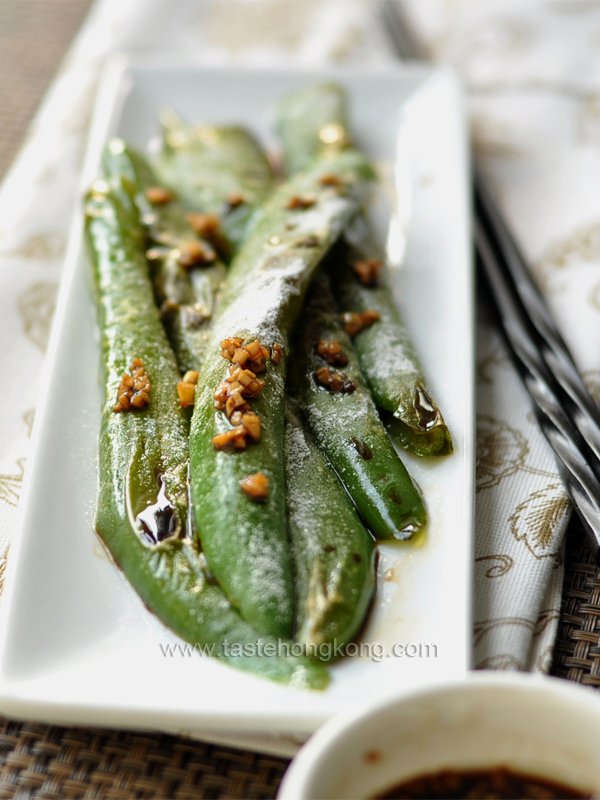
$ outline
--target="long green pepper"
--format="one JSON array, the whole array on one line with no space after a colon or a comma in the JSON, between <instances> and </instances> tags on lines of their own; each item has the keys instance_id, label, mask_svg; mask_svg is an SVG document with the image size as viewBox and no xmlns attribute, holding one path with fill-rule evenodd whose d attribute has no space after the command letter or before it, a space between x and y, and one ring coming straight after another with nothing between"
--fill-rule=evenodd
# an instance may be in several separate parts
<instances>
[{"instance_id":1,"label":"long green pepper","mask_svg":"<svg viewBox=\"0 0 600 800\"><path fill-rule=\"evenodd\" d=\"M289 333L299 312L308 283L322 259L360 203L365 186L373 175L369 164L362 155L350 149L316 162L311 169L275 190L254 217L249 237L232 263L215 319L203 371L197 387L190 437L192 495L197 528L212 571L235 607L261 632L277 636L291 636L294 623L294 590L286 523L283 441L286 357L276 366L269 362L264 377L266 383L259 398L250 404L261 420L261 439L241 452L216 451L212 443L213 437L232 428L225 414L215 409L214 392L228 374L229 362L220 356L220 341L236 336L248 343L257 339L268 348L279 343L287 355ZM269 495L262 505L246 496L239 487L243 479L259 472L269 478ZM309 207L298 207L298 198L310 201Z\"/></svg>"},{"instance_id":2,"label":"long green pepper","mask_svg":"<svg viewBox=\"0 0 600 800\"><path fill-rule=\"evenodd\" d=\"M394 416L393 433L406 449L420 456L440 456L453 453L452 439L438 406L427 387L426 380L412 341L400 318L387 277L387 266L374 241L364 217L359 214L350 224L344 233L345 246L339 248L339 257L330 261L330 271L340 310L345 312L362 313L375 310L379 316L378 320L358 333L352 340L363 372L376 404ZM373 285L362 285L351 268L358 262L375 258L382 263L380 279Z\"/></svg>"},{"instance_id":3,"label":"long green pepper","mask_svg":"<svg viewBox=\"0 0 600 800\"><path fill-rule=\"evenodd\" d=\"M425 525L427 518L421 495L392 446L378 414L349 339L341 326L336 306L325 275L320 275L310 291L294 352L293 366L290 372L290 391L298 401L320 446L327 456L347 489L363 519L376 539L407 539ZM347 362L342 366L332 368L316 351L319 341L338 343ZM340 376L346 386L340 391L331 391L318 379L321 369Z\"/></svg>"},{"instance_id":4,"label":"long green pepper","mask_svg":"<svg viewBox=\"0 0 600 800\"><path fill-rule=\"evenodd\" d=\"M154 161L154 166L160 179L174 190L185 207L192 211L219 215L231 255L235 254L246 237L248 226L254 211L272 191L275 181L273 170L260 145L246 129L235 126L188 126L175 113L163 114L161 149Z\"/></svg>"},{"instance_id":5,"label":"long green pepper","mask_svg":"<svg viewBox=\"0 0 600 800\"><path fill-rule=\"evenodd\" d=\"M290 539L294 558L297 607L297 629L295 638L324 661L332 658L335 649L353 640L361 628L375 590L375 546L348 496L323 453L302 423L294 402L288 398L285 433L287 496Z\"/></svg>"},{"instance_id":6,"label":"long green pepper","mask_svg":"<svg viewBox=\"0 0 600 800\"><path fill-rule=\"evenodd\" d=\"M363 214L358 214L344 232L347 248L338 250L340 257L331 262L334 293L343 312L361 312L372 310L379 312L379 320L355 336L354 344L362 370L377 405L392 414L398 421L394 429L403 446L418 455L445 455L452 452L452 439L438 407L427 387L422 368L413 345L396 308L385 267L376 286L362 286L352 271L352 264L362 259L382 257ZM288 169L293 173L304 168L318 156L350 145L346 94L339 84L325 83L304 88L285 97L279 102L277 127Z\"/></svg>"},{"instance_id":7,"label":"long green pepper","mask_svg":"<svg viewBox=\"0 0 600 800\"><path fill-rule=\"evenodd\" d=\"M260 635L235 611L219 587L208 581L196 549L187 536L187 421L178 402L176 386L180 373L165 335L154 300L144 252L144 233L126 181L113 178L110 182L96 181L86 200L86 231L91 247L97 288L106 391L99 446L100 481L96 528L141 599L166 624L189 643L212 646L214 655L241 669L296 686L324 688L329 680L324 669L305 658L278 654L279 642ZM134 358L141 358L152 383L149 406L120 414L114 412L120 380ZM264 656L266 646L275 649L275 656Z\"/></svg>"},{"instance_id":8,"label":"long green pepper","mask_svg":"<svg viewBox=\"0 0 600 800\"><path fill-rule=\"evenodd\" d=\"M214 256L214 261L190 268L184 267L181 262L182 253L190 242L200 242L180 203L175 199L165 204L152 204L145 193L158 186L158 180L144 157L120 139L113 139L104 151L103 165L108 177L117 180L121 177L127 181L146 233L147 254L151 259L155 295L161 309L161 317L182 373L200 368L206 343L208 324L212 316L217 295L225 277L225 267L209 242L203 241L202 245L206 252Z\"/></svg>"}]
</instances>

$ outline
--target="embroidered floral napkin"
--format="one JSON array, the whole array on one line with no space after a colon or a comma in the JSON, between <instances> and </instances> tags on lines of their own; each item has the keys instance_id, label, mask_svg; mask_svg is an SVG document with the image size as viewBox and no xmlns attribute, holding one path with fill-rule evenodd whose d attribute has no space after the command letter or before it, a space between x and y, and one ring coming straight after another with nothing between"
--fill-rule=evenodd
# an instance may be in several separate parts
<instances>
[{"instance_id":1,"label":"embroidered floral napkin","mask_svg":"<svg viewBox=\"0 0 600 800\"><path fill-rule=\"evenodd\" d=\"M4 563L15 525L17 507L42 366L71 217L97 79L108 53L119 51L135 55L169 56L216 64L381 64L394 61L374 3L368 0L99 0L72 48L0 193L0 439L0 549ZM475 146L505 212L545 292L563 332L592 390L600 389L600 197L600 2L536 2L457 0L412 0L406 5L434 57L454 65L464 79L468 94ZM482 311L478 331L478 430L475 643L474 665L487 668L547 670L558 618L562 577L560 545L570 510L550 452L533 419L528 400L508 360L502 342ZM297 743L239 739L231 743L282 753L293 753Z\"/></svg>"},{"instance_id":2,"label":"embroidered floral napkin","mask_svg":"<svg viewBox=\"0 0 600 800\"><path fill-rule=\"evenodd\" d=\"M479 2L468 0L451 3L421 0L409 4L412 20L437 59L451 63L461 74L467 90L475 148L479 159L593 395L600 399L600 356L596 343L600 334L600 192L600 66L597 55L600 38L600 2L517 2L510 0ZM555 469L553 458L533 419L528 400L509 363L502 341L482 314L478 331L478 385L475 666L508 669L546 670L549 666L558 615L561 580L561 541L569 515L569 504Z\"/></svg>"}]
</instances>

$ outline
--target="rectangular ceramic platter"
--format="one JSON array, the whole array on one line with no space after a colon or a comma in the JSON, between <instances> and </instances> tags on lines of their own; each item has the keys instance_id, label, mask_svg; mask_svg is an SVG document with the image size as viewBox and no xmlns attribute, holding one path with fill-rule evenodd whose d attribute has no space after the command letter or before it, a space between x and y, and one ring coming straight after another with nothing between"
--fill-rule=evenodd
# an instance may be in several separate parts
<instances>
[{"instance_id":1,"label":"rectangular ceramic platter","mask_svg":"<svg viewBox=\"0 0 600 800\"><path fill-rule=\"evenodd\" d=\"M257 732L306 736L332 715L356 703L436 680L463 676L468 666L470 641L473 433L473 279L470 247L467 139L460 94L454 77L446 71L417 65L385 73L228 71L114 64L107 71L100 89L84 178L85 186L98 174L102 146L109 136L119 135L143 149L158 131L157 112L171 106L191 121L248 124L270 148L273 101L290 90L319 80L339 80L349 91L354 135L393 190L396 173L401 185L400 207L406 209L406 187L401 167L409 156L412 202L405 267L395 275L397 299L454 438L455 452L449 459L405 459L425 494L430 520L426 535L415 543L381 546L377 598L361 641L385 645L432 645L429 656L350 657L331 667L332 683L325 692L302 691L271 683L199 655L164 656L163 648L180 641L143 606L122 574L108 558L94 531L98 437L102 392L99 382L99 351L90 281L90 264L83 245L81 214L75 220L28 467L21 528L11 555L3 613L0 674L0 713L37 720L183 731L232 733Z\"/></svg>"}]
</instances>

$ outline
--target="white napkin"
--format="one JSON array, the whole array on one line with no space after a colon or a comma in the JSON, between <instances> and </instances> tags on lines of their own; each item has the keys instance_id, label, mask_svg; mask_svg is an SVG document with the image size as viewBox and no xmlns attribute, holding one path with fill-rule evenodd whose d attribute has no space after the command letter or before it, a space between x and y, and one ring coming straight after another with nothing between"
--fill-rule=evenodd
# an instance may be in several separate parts
<instances>
[{"instance_id":1,"label":"white napkin","mask_svg":"<svg viewBox=\"0 0 600 800\"><path fill-rule=\"evenodd\" d=\"M600 236L600 63L597 56L600 31L600 4L596 2L519 2L514 0L445 2L410 2L413 21L429 43L434 57L452 63L465 81L477 155L592 393L599 399L600 376ZM549 448L535 425L527 398L508 361L502 341L485 320L481 320L478 338L478 427L475 638L475 665L479 667L546 671L549 666L560 606L562 559L560 548L570 509Z\"/></svg>"},{"instance_id":2,"label":"white napkin","mask_svg":"<svg viewBox=\"0 0 600 800\"><path fill-rule=\"evenodd\" d=\"M72 210L75 206L79 172L96 82L107 55L115 51L218 64L320 64L331 62L382 64L393 60L373 2L339 0L98 0L37 116L28 140L0 190L0 437L4 444L0 460L0 576L10 543L44 355ZM600 68L596 56L600 32L600 8L597 3L437 2L418 0L409 4L416 22L436 56L455 64L468 83L476 143L510 222L542 281L565 336L592 386L600 365L599 349L584 344L598 341L600 294L593 271L600 254L599 186L600 96L593 92ZM562 576L558 552L569 509L548 448L535 426L526 397L495 331L482 319L479 330L476 656L476 665L489 668L547 669L556 628ZM297 749L298 741L276 737L241 737L218 741L289 756ZM206 731L198 736L211 741L218 738Z\"/></svg>"}]
</instances>

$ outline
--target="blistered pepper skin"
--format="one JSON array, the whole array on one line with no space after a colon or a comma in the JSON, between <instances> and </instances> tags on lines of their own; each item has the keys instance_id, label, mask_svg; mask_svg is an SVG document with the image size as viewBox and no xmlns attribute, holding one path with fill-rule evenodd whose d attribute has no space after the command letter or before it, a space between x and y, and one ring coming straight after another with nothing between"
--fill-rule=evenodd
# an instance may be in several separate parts
<instances>
[{"instance_id":1,"label":"blistered pepper skin","mask_svg":"<svg viewBox=\"0 0 600 800\"><path fill-rule=\"evenodd\" d=\"M361 284L353 269L353 265L365 259L377 258L379 254L364 217L360 216L351 223L345 235L346 245L339 248L339 257L330 261L330 276L340 311L359 313L375 310L379 318L374 324L365 328L353 337L353 344L363 373L377 406L393 415L392 431L406 449L420 456L439 456L451 454L453 449L451 434L430 391L414 346L399 314L387 276L387 268L383 256L379 259L382 265L380 278L371 286Z\"/></svg>"},{"instance_id":2,"label":"blistered pepper skin","mask_svg":"<svg viewBox=\"0 0 600 800\"><path fill-rule=\"evenodd\" d=\"M323 689L329 680L325 670L308 659L285 654L265 655L265 646L278 648L277 642L256 632L233 608L219 587L207 579L197 549L187 537L188 467L187 421L177 398L178 367L167 340L154 301L143 244L144 234L127 183L120 180L96 182L86 201L86 228L95 274L106 392L99 446L99 494L95 528L143 602L171 629L188 642L209 649L212 655L240 669L296 686ZM119 383L133 358L141 358L151 382L150 402L144 409L114 413ZM168 525L161 542L153 543L138 515L159 500L167 510ZM158 494L162 483L162 501Z\"/></svg>"},{"instance_id":3,"label":"blistered pepper skin","mask_svg":"<svg viewBox=\"0 0 600 800\"><path fill-rule=\"evenodd\" d=\"M331 159L324 159L273 192L255 216L248 239L232 263L214 322L203 371L197 387L190 437L192 495L197 529L211 568L236 609L261 632L276 636L291 636L294 624L294 591L286 522L283 434L285 406L285 377L289 334L302 305L307 285L321 260L356 209L373 172L362 155L349 150ZM261 419L261 438L240 452L216 451L212 437L232 428L225 414L215 408L214 392L228 374L229 362L220 356L220 341L235 336L248 343L257 339L269 349L279 343L285 355L278 365L268 361L261 396L250 404ZM269 478L269 496L259 504L240 491L240 482L257 471ZM340 182L336 187L322 181L327 174L335 174ZM311 207L299 208L293 198L311 198Z\"/></svg>"},{"instance_id":4,"label":"blistered pepper skin","mask_svg":"<svg viewBox=\"0 0 600 800\"><path fill-rule=\"evenodd\" d=\"M429 389L414 346L396 307L385 264L375 286L364 286L357 279L352 269L352 264L364 259L379 258L385 263L363 214L358 214L345 231L346 250L339 249L339 258L332 262L332 288L341 310L347 312L376 311L380 316L378 321L358 334L353 341L363 373L377 405L394 416L393 431L403 447L420 456L447 455L453 450L451 434ZM332 83L325 83L303 88L287 96L279 103L277 128L282 144L286 165L291 173L303 169L317 157L349 146L347 99L342 86Z\"/></svg>"},{"instance_id":5,"label":"blistered pepper skin","mask_svg":"<svg viewBox=\"0 0 600 800\"><path fill-rule=\"evenodd\" d=\"M288 401L285 434L287 497L290 538L294 559L297 605L297 629L295 638L325 662L335 656L335 648L342 647L354 639L362 626L375 590L375 546L332 467L302 422L292 401Z\"/></svg>"},{"instance_id":6,"label":"blistered pepper skin","mask_svg":"<svg viewBox=\"0 0 600 800\"><path fill-rule=\"evenodd\" d=\"M363 376L349 338L343 329L325 275L321 275L311 290L303 314L303 322L295 344L290 386L292 395L297 399L317 441L346 487L367 527L377 540L410 538L426 524L427 516L421 495L389 440ZM346 365L333 368L315 352L319 341L335 341L340 345L346 358ZM330 391L316 375L322 368L343 375L349 386L342 391Z\"/></svg>"}]
</instances>

